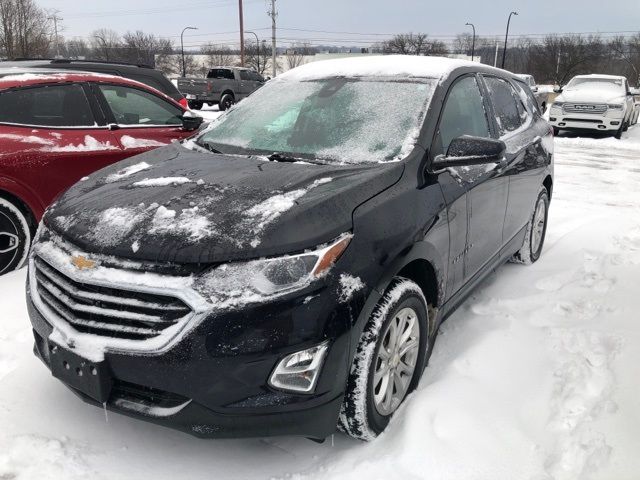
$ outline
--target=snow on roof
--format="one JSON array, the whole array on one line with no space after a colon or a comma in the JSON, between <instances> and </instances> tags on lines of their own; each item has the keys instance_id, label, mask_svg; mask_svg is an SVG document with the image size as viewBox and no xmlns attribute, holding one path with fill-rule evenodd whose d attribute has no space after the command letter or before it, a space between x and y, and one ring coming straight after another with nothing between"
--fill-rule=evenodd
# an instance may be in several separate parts
<instances>
[{"instance_id":1,"label":"snow on roof","mask_svg":"<svg viewBox=\"0 0 640 480\"><path fill-rule=\"evenodd\" d=\"M584 74L582 75L577 75L572 78L591 78L597 79L599 78L604 79L608 79L623 80L627 78L623 76L614 75L602 74Z\"/></svg>"},{"instance_id":2,"label":"snow on roof","mask_svg":"<svg viewBox=\"0 0 640 480\"><path fill-rule=\"evenodd\" d=\"M279 75L278 78L289 80L308 80L339 76L354 77L371 76L394 76L432 78L441 79L449 75L454 69L462 67L478 67L477 63L468 61L439 57L404 55L377 55L319 61L306 64Z\"/></svg>"}]
</instances>

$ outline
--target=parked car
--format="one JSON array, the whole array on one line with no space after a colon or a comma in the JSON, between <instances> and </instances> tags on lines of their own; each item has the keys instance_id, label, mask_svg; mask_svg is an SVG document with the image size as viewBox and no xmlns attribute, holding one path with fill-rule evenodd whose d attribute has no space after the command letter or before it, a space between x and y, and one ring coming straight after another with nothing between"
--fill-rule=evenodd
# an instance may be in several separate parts
<instances>
[{"instance_id":1,"label":"parked car","mask_svg":"<svg viewBox=\"0 0 640 480\"><path fill-rule=\"evenodd\" d=\"M617 138L621 138L622 133L627 130L632 121L634 102L627 79L622 76L593 74L589 75L581 75L573 77L564 88L555 89L558 94L551 107L549 120L556 134L561 130L588 130L613 133Z\"/></svg>"},{"instance_id":2,"label":"parked car","mask_svg":"<svg viewBox=\"0 0 640 480\"><path fill-rule=\"evenodd\" d=\"M66 192L46 214L30 257L27 302L35 334L35 352L52 373L86 402L203 437L259 436L288 434L323 439L339 428L353 437L370 440L383 431L397 408L418 383L432 350L439 326L488 274L507 261L535 263L542 251L553 184L553 135L525 84L510 73L481 64L434 57L386 56L318 62L294 69L269 82L196 138L137 156L93 174Z\"/></svg>"},{"instance_id":3,"label":"parked car","mask_svg":"<svg viewBox=\"0 0 640 480\"><path fill-rule=\"evenodd\" d=\"M242 100L264 84L265 80L260 74L251 69L232 67L214 67L207 73L206 78L184 77L177 80L178 89L187 99L190 109L201 109L205 103L211 106L217 104L221 111L225 111L238 101Z\"/></svg>"},{"instance_id":4,"label":"parked car","mask_svg":"<svg viewBox=\"0 0 640 480\"><path fill-rule=\"evenodd\" d=\"M131 79L147 85L161 92L175 100L186 108L188 102L172 82L159 70L143 64L134 64L93 60L49 59L20 59L0 62L0 69L13 67L34 69L35 68L44 68L59 71L73 70L109 74Z\"/></svg>"},{"instance_id":5,"label":"parked car","mask_svg":"<svg viewBox=\"0 0 640 480\"><path fill-rule=\"evenodd\" d=\"M192 135L201 122L202 118L184 117L187 110L172 99L157 91L138 82L115 76L86 73L33 70L29 71L11 68L0 71L0 274L16 269L24 264L35 228L45 209L59 193L94 171L123 159Z\"/></svg>"},{"instance_id":6,"label":"parked car","mask_svg":"<svg viewBox=\"0 0 640 480\"><path fill-rule=\"evenodd\" d=\"M516 74L516 76L524 81L529 87L533 93L536 99L541 111L543 114L546 110L549 95L547 91L541 91L537 85L533 76L528 74Z\"/></svg>"}]
</instances>

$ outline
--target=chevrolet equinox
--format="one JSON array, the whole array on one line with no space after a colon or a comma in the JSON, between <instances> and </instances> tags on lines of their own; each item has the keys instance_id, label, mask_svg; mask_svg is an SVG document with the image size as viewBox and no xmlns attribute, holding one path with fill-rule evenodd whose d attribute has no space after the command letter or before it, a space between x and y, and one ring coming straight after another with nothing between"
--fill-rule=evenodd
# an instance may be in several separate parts
<instances>
[{"instance_id":1,"label":"chevrolet equinox","mask_svg":"<svg viewBox=\"0 0 640 480\"><path fill-rule=\"evenodd\" d=\"M384 430L395 411L422 378L440 325L486 276L507 260L528 264L539 259L543 245L553 184L553 135L526 83L508 72L475 63L432 57L385 56L311 63L280 75L189 140L138 155L92 174L69 189L46 211L29 257L28 305L35 336L35 353L59 379L86 402L203 437L298 435L322 440L338 429L356 438L371 440Z\"/></svg>"}]
</instances>

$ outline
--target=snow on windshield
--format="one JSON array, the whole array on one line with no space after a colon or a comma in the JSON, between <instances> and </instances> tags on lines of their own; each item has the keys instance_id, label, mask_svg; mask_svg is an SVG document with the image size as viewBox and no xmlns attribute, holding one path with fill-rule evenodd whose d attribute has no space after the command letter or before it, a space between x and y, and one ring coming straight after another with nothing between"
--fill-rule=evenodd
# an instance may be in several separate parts
<instances>
[{"instance_id":1,"label":"snow on windshield","mask_svg":"<svg viewBox=\"0 0 640 480\"><path fill-rule=\"evenodd\" d=\"M275 80L259 90L224 116L198 140L199 143L210 142L226 153L237 153L244 150L263 153L280 152L353 164L398 160L406 156L414 146L437 80L430 79L399 81L392 79L357 79L331 78L320 80L298 82Z\"/></svg>"}]
</instances>

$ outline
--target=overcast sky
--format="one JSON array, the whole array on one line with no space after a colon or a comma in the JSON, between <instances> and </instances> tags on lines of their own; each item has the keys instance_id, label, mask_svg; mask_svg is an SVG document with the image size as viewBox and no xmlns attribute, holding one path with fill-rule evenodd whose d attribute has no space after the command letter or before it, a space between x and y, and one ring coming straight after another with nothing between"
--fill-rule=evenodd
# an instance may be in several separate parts
<instances>
[{"instance_id":1,"label":"overcast sky","mask_svg":"<svg viewBox=\"0 0 640 480\"><path fill-rule=\"evenodd\" d=\"M280 46L301 42L336 45L369 44L386 37L377 34L391 34L410 31L427 33L435 37L451 35L471 30L463 24L470 22L475 23L478 35L503 35L507 17L511 10L518 10L519 16L512 18L511 31L513 35L573 32L595 32L640 31L640 0L439 0L277 0ZM206 41L213 41L230 44L238 41L238 0L72 0L35 0L43 8L60 10L65 37L87 36L97 28L109 28L124 34L127 30L142 30L178 40L181 29L186 26L199 27L198 32L185 32L185 46L196 46ZM245 29L255 31L260 38L270 38L270 19L266 13L268 3L264 0L244 0ZM336 33L313 32L308 30L319 30Z\"/></svg>"}]
</instances>

